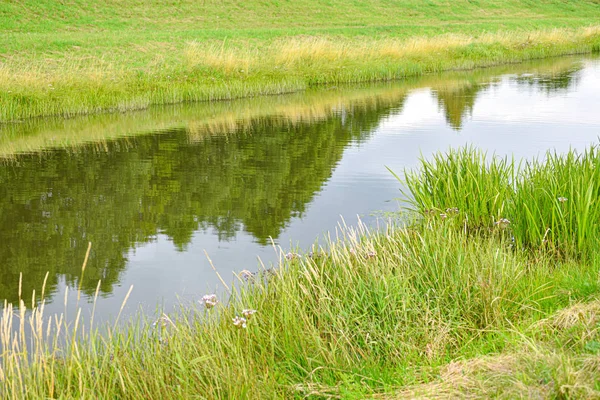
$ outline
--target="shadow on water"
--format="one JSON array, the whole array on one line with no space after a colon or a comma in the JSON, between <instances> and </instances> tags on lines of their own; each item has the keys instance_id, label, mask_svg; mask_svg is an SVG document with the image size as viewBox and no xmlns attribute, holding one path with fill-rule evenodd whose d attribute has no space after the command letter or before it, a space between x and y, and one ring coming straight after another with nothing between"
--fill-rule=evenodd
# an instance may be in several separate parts
<instances>
[{"instance_id":1,"label":"shadow on water","mask_svg":"<svg viewBox=\"0 0 600 400\"><path fill-rule=\"evenodd\" d=\"M18 298L19 274L23 274L22 298L31 298L34 289L39 294L45 275L49 272L46 294L53 294L62 278L70 287L81 285L83 293L92 296L100 279L102 295L109 295L126 267L130 250L156 239L159 234L167 235L178 251L184 251L197 231L213 231L220 241L231 241L241 231L251 234L259 244L267 244L270 237L277 238L292 218L301 217L314 197L328 180L348 145L366 140L385 118L400 111L407 94L414 89L431 88L446 116L448 124L458 130L473 109L479 93L494 85L502 74L514 74L514 81L549 93L575 84L579 64L572 59L558 59L540 63L426 77L394 83L335 88L299 94L222 103L171 106L136 113L92 116L68 120L36 120L0 127L0 154L4 159L0 168L0 294L13 304ZM89 242L93 243L90 259L81 283L81 264ZM520 70L534 75L520 76Z\"/></svg>"}]
</instances>

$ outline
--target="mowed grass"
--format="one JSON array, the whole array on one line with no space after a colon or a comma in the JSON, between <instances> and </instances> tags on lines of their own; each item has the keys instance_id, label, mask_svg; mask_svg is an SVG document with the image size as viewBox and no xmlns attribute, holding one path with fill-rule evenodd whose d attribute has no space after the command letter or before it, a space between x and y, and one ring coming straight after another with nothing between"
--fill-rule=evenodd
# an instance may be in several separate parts
<instances>
[{"instance_id":1,"label":"mowed grass","mask_svg":"<svg viewBox=\"0 0 600 400\"><path fill-rule=\"evenodd\" d=\"M94 3L87 0L65 2L45 1L3 2L0 9L0 122L47 115L70 115L146 108L153 104L215 100L298 91L317 85L392 79L450 69L465 69L565 54L594 52L600 50L600 35L597 22L600 15L600 3L591 0L530 2L526 1L427 1L317 2L313 0L257 2L212 1L144 2L135 1Z\"/></svg>"},{"instance_id":2,"label":"mowed grass","mask_svg":"<svg viewBox=\"0 0 600 400\"><path fill-rule=\"evenodd\" d=\"M600 350L599 262L594 257L585 260L576 253L559 253L549 246L536 249L515 247L510 234L516 220L505 226L491 225L488 230L471 229L469 216L475 215L468 202L457 212L448 209L446 217L417 218L407 225L392 227L381 232L370 232L363 226L341 229L338 236L304 254L282 252L278 266L253 274L244 270L218 299L198 297L200 305L184 307L180 314L112 326L101 333L80 315L68 325L62 317L47 318L38 304L29 313L23 300L17 308L6 307L1 322L0 392L4 398L230 398L341 398L488 397L599 398L598 357ZM597 153L594 147L581 156L572 152L558 161L551 159L524 170L523 177L532 178L531 172L545 172L559 183L577 168L584 170ZM467 164L483 160L469 149L454 153L454 164ZM528 198L530 208L544 208L543 196ZM579 228L568 224L564 236L577 237ZM525 218L523 222L534 230L539 222ZM575 184L571 197L576 199L579 190Z\"/></svg>"}]
</instances>

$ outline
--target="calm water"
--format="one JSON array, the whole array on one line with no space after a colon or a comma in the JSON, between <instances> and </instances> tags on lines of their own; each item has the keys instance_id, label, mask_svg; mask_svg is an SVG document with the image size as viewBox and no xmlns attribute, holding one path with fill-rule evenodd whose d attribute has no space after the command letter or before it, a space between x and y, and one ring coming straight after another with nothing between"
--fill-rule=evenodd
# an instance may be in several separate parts
<instances>
[{"instance_id":1,"label":"calm water","mask_svg":"<svg viewBox=\"0 0 600 400\"><path fill-rule=\"evenodd\" d=\"M180 300L191 301L219 289L219 281L206 258L205 251L224 278L231 282L234 272L258 269L258 257L268 264L279 257L270 240L287 250L291 246L308 247L328 231L334 232L342 218L351 225L359 218L374 225L379 214L398 210L399 185L385 167L397 172L417 166L419 155L426 157L437 151L470 143L501 155L531 158L551 149L585 148L600 137L600 62L593 59L567 58L467 73L448 74L383 85L334 88L302 94L218 104L169 107L128 114L87 117L70 120L46 120L1 127L0 153L8 157L0 163L0 297L15 302L18 297L19 273L23 273L23 297L30 299L34 288L38 294L47 270L46 298L52 311L62 312L66 286L70 287L69 303L75 303L74 289L81 284L85 302L94 294L98 280L102 281L96 313L107 319L114 316L131 285L135 286L128 301L129 312L140 307L151 310L160 304L169 309ZM89 242L93 242L91 256L81 283L81 265ZM51 146L55 149L16 155L12 152Z\"/></svg>"}]
</instances>

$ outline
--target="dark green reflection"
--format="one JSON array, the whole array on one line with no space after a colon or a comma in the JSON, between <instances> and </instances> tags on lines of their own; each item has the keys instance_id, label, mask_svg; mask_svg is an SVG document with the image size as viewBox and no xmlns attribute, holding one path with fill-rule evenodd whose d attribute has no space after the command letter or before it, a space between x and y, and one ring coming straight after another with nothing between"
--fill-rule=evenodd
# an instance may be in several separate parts
<instances>
[{"instance_id":1,"label":"dark green reflection","mask_svg":"<svg viewBox=\"0 0 600 400\"><path fill-rule=\"evenodd\" d=\"M472 114L478 95L488 89L493 84L489 82L479 82L473 79L461 81L451 83L432 88L438 102L440 109L444 114L446 121L450 127L457 131L461 130L465 119ZM563 65L558 63L554 68L550 68L534 74L524 74L518 75L511 79L521 87L527 87L547 94L569 90L577 84L582 64Z\"/></svg>"},{"instance_id":2,"label":"dark green reflection","mask_svg":"<svg viewBox=\"0 0 600 400\"><path fill-rule=\"evenodd\" d=\"M270 236L276 238L292 217L302 215L307 205L329 177L350 141L359 141L375 129L380 120L402 104L401 98L393 102L369 101L347 105L342 112L333 113L309 122L297 122L275 117L260 117L239 123L234 131L220 135L206 135L197 140L186 130L176 130L158 135L142 136L67 150L59 150L37 155L21 156L0 166L0 258L0 294L11 302L17 300L19 273L23 273L23 298L30 299L34 287L39 293L45 274L49 271L46 293L52 293L62 275L69 285L78 287L83 259L89 242L94 243L82 283L83 292L89 295L94 293L98 280L102 280L101 293L110 293L126 265L128 251L137 245L153 240L159 232L166 234L179 250L184 250L196 230L214 230L221 240L232 239L240 229L249 232L259 243L267 243Z\"/></svg>"}]
</instances>

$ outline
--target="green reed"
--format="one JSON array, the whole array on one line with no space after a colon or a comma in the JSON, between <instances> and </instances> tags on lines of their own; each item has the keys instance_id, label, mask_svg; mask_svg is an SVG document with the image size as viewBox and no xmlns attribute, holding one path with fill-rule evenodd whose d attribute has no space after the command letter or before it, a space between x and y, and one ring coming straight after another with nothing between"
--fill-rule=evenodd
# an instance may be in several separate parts
<instances>
[{"instance_id":1,"label":"green reed","mask_svg":"<svg viewBox=\"0 0 600 400\"><path fill-rule=\"evenodd\" d=\"M450 150L447 154L439 153L434 155L431 161L421 159L421 169L416 171L405 171L405 179L411 195L413 204L426 215L444 218L444 215L453 214L460 212L462 216L467 217L470 225L476 227L493 225L494 221L502 217L504 206L511 196L512 190L510 186L515 176L514 161L493 157L488 163L487 154L470 146L459 150Z\"/></svg>"},{"instance_id":2,"label":"green reed","mask_svg":"<svg viewBox=\"0 0 600 400\"><path fill-rule=\"evenodd\" d=\"M563 155L549 151L542 160L536 159L521 166L516 164L514 160L487 155L479 150L469 147L436 154L431 161L422 160L419 171L406 171L404 180L410 204L429 218L445 218L455 207L461 214L460 225L472 229L484 229L490 231L501 231L512 239L518 247L533 249L547 248L560 255L579 256L593 256L599 237L600 208L598 202L600 191L600 178L598 170L600 159L598 147L593 145L581 154L573 150Z\"/></svg>"}]
</instances>

